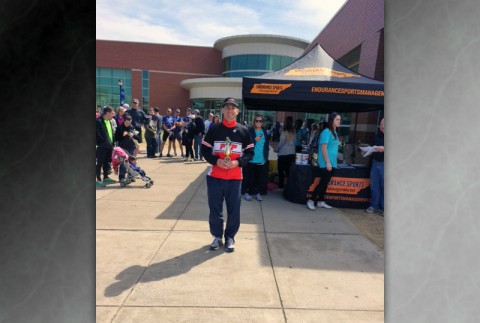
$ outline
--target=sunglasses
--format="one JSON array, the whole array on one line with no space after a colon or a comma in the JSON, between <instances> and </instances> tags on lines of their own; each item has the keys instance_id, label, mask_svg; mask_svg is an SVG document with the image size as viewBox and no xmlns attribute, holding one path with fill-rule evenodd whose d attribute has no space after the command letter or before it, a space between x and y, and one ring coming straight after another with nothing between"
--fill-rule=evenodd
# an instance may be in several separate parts
<instances>
[{"instance_id":1,"label":"sunglasses","mask_svg":"<svg viewBox=\"0 0 480 323\"><path fill-rule=\"evenodd\" d=\"M255 120L255 122L259 123L263 123L263 120Z\"/></svg>"}]
</instances>

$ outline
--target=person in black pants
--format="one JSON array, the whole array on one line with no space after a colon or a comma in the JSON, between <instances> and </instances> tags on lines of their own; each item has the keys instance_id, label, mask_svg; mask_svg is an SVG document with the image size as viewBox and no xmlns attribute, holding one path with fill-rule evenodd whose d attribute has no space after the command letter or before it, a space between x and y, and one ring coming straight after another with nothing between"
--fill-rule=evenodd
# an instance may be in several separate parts
<instances>
[{"instance_id":1,"label":"person in black pants","mask_svg":"<svg viewBox=\"0 0 480 323\"><path fill-rule=\"evenodd\" d=\"M195 127L194 146L194 150L195 160L202 160L203 156L202 155L202 151L201 146L205 133L205 128L204 119L200 116L200 112L198 109L194 109L192 113L196 116L195 117L194 121L196 125Z\"/></svg>"},{"instance_id":2,"label":"person in black pants","mask_svg":"<svg viewBox=\"0 0 480 323\"><path fill-rule=\"evenodd\" d=\"M96 166L96 178L97 180L96 185L100 187L105 187L106 184L117 183L108 177L108 171L110 170L111 156L113 151L114 135L110 121L115 115L114 109L105 105L102 115L96 119L96 159L97 157ZM103 168L103 182L101 179L101 172Z\"/></svg>"},{"instance_id":3,"label":"person in black pants","mask_svg":"<svg viewBox=\"0 0 480 323\"><path fill-rule=\"evenodd\" d=\"M307 193L307 197L311 196L307 201L307 208L311 210L315 210L315 206L319 208L333 208L326 203L324 198L331 178L334 174L337 167L337 162L339 142L339 138L336 129L341 125L341 116L335 112L329 113L328 122L328 127L321 132L319 140L318 161L318 170L314 173L314 177L320 177L320 183L314 188L312 193Z\"/></svg>"},{"instance_id":4,"label":"person in black pants","mask_svg":"<svg viewBox=\"0 0 480 323\"><path fill-rule=\"evenodd\" d=\"M159 117L155 116L154 109L155 108L151 107L149 109L149 115L152 119L147 123L145 125L145 139L147 143L147 158L155 158L155 152L157 148L156 145L157 145L156 136L158 129L157 131L158 118Z\"/></svg>"},{"instance_id":5,"label":"person in black pants","mask_svg":"<svg viewBox=\"0 0 480 323\"><path fill-rule=\"evenodd\" d=\"M293 124L293 117L287 116L285 120L283 130L280 136L279 141L274 151L278 154L277 166L279 181L279 188L283 188L285 179L289 177L289 170L291 166L295 161L296 156L295 153L295 132Z\"/></svg>"},{"instance_id":6,"label":"person in black pants","mask_svg":"<svg viewBox=\"0 0 480 323\"><path fill-rule=\"evenodd\" d=\"M185 147L185 161L194 161L193 144L195 133L195 129L196 125L194 121L195 116L194 115L190 115L185 118L186 122L184 131L182 133L182 143Z\"/></svg>"},{"instance_id":7,"label":"person in black pants","mask_svg":"<svg viewBox=\"0 0 480 323\"><path fill-rule=\"evenodd\" d=\"M252 196L253 194L258 202L263 200L261 195L265 195L267 193L268 171L269 140L266 135L264 130L262 128L264 120L261 115L255 115L253 122L253 127L249 127L249 133L255 145L254 148L254 156L246 166L242 183L242 194L245 200L248 201L252 200Z\"/></svg>"}]
</instances>

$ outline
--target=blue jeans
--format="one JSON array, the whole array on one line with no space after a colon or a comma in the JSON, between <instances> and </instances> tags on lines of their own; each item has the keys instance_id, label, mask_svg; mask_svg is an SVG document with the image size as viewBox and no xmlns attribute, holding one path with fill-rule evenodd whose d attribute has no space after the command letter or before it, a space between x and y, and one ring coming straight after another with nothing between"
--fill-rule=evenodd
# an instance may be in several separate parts
<instances>
[{"instance_id":1,"label":"blue jeans","mask_svg":"<svg viewBox=\"0 0 480 323\"><path fill-rule=\"evenodd\" d=\"M372 166L370 174L371 201L371 206L375 209L384 210L384 163L373 160Z\"/></svg>"},{"instance_id":2,"label":"blue jeans","mask_svg":"<svg viewBox=\"0 0 480 323\"><path fill-rule=\"evenodd\" d=\"M220 238L225 236L225 240L228 238L234 238L239 229L240 225L241 185L242 180L225 180L212 177L207 175L207 188L208 202L210 210L209 219L210 232L212 236ZM226 203L227 213L227 223L224 233L223 226L223 203L224 199Z\"/></svg>"},{"instance_id":3,"label":"blue jeans","mask_svg":"<svg viewBox=\"0 0 480 323\"><path fill-rule=\"evenodd\" d=\"M194 154L196 159L202 158L201 148L201 144L203 140L203 135L195 135L194 140Z\"/></svg>"}]
</instances>

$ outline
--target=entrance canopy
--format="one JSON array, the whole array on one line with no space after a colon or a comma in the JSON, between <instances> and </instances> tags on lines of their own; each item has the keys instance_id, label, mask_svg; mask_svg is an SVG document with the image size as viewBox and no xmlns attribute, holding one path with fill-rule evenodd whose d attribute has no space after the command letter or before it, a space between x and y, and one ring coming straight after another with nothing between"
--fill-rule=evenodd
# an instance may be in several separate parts
<instances>
[{"instance_id":1,"label":"entrance canopy","mask_svg":"<svg viewBox=\"0 0 480 323\"><path fill-rule=\"evenodd\" d=\"M254 110L285 111L317 113L326 113L334 111L341 112L363 112L380 110L384 108L384 83L364 76L354 72L338 63L323 50L320 45L316 45L307 53L283 69L255 77L243 77L242 88L243 102L247 109Z\"/></svg>"}]
</instances>

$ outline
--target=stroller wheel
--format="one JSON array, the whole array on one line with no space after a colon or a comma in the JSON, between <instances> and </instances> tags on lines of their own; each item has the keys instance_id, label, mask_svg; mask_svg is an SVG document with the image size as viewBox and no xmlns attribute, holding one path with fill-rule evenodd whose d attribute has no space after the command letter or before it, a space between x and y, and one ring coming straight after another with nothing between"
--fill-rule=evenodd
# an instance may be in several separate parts
<instances>
[{"instance_id":1,"label":"stroller wheel","mask_svg":"<svg viewBox=\"0 0 480 323\"><path fill-rule=\"evenodd\" d=\"M149 188L153 185L149 182L147 182L145 186L147 188Z\"/></svg>"}]
</instances>

